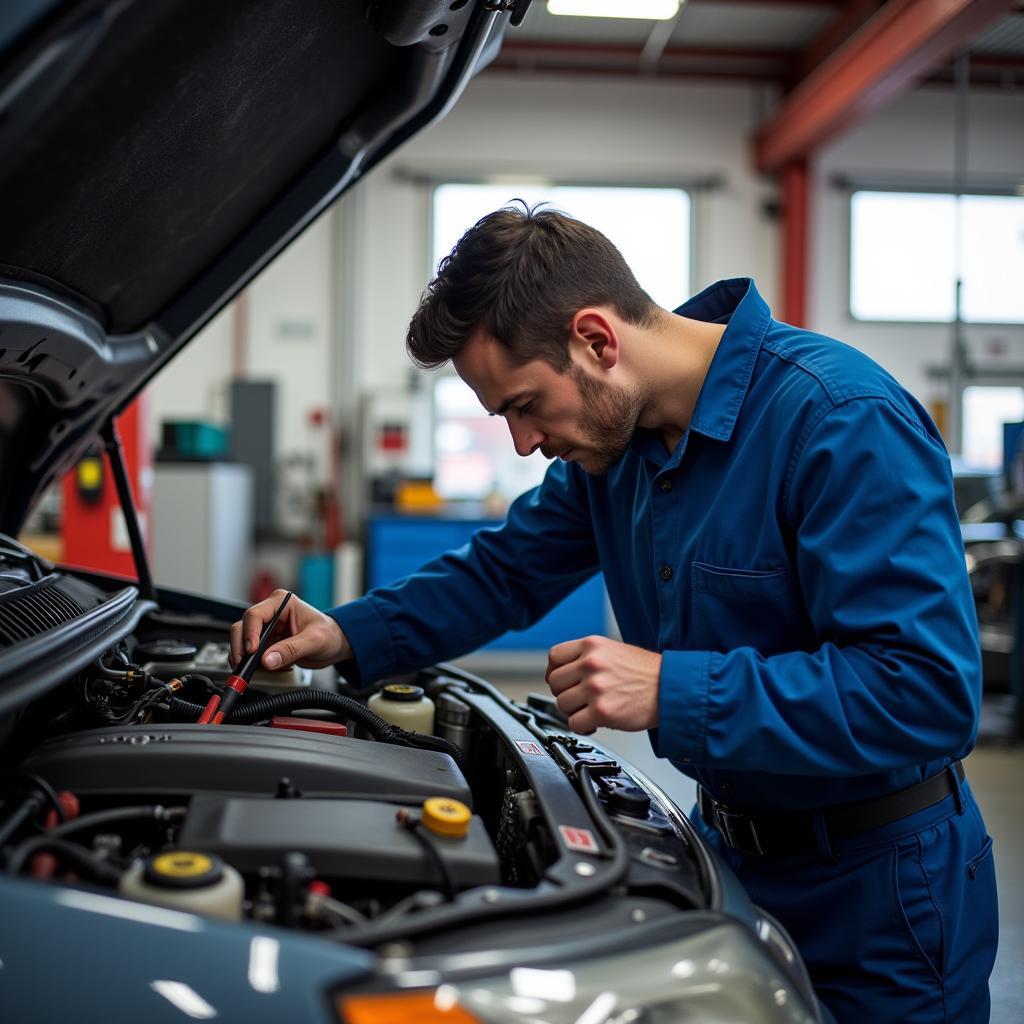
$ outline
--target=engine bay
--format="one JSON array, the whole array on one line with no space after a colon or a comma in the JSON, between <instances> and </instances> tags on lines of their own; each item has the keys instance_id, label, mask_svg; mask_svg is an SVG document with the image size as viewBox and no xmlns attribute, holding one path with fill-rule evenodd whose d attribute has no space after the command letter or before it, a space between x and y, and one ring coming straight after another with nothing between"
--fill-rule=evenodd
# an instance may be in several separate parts
<instances>
[{"instance_id":1,"label":"engine bay","mask_svg":"<svg viewBox=\"0 0 1024 1024\"><path fill-rule=\"evenodd\" d=\"M552 922L569 906L605 918L628 898L635 915L638 898L653 916L709 906L709 876L688 822L667 800L598 747L569 732L550 701L540 696L516 705L486 681L443 665L396 681L356 690L333 670L258 673L222 725L197 724L204 705L231 676L225 635L238 610L195 599L126 602L124 583L27 562L6 570L0 600L0 851L4 872L53 884L96 887L124 898L230 920L272 923L367 947L398 941L458 947L500 917L513 932L525 915L547 914ZM75 592L78 606L48 620L37 610L49 592ZM60 652L33 665L23 658L24 645ZM103 622L115 605L117 620Z\"/></svg>"}]
</instances>

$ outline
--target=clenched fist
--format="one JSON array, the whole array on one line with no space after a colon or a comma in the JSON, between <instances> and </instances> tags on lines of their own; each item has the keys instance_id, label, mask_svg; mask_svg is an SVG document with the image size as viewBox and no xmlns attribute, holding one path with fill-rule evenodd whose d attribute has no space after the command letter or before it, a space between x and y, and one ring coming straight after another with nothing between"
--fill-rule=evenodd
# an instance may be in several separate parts
<instances>
[{"instance_id":1,"label":"clenched fist","mask_svg":"<svg viewBox=\"0 0 1024 1024\"><path fill-rule=\"evenodd\" d=\"M585 736L604 726L629 731L637 731L655 727L658 719L659 682L662 658L660 654L600 636L590 636L556 645L550 649L545 677L560 710L569 717L570 729Z\"/></svg>"}]
</instances>

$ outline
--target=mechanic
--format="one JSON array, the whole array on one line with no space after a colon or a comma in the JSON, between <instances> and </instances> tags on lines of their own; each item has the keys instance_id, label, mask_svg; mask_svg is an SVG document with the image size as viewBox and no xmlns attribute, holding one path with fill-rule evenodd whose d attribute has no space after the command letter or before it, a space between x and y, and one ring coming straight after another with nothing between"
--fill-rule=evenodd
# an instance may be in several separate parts
<instances>
[{"instance_id":1,"label":"mechanic","mask_svg":"<svg viewBox=\"0 0 1024 1024\"><path fill-rule=\"evenodd\" d=\"M754 901L779 919L799 945L821 1000L840 1021L987 1021L988 983L998 936L992 845L960 763L976 739L981 683L976 619L954 504L949 460L938 432L918 402L866 356L836 341L775 321L750 279L722 280L671 313L651 302L614 246L598 231L554 211L509 208L487 215L464 235L431 282L410 324L407 349L420 366L452 364L490 413L505 417L518 454L554 458L541 485L515 500L502 527L482 530L462 549L442 555L410 577L324 614L294 600L282 638L263 655L265 667L320 666L351 658L364 681L450 659L537 620L596 570L602 570L623 642L600 636L570 638L550 649L546 680L575 732L648 729L655 752L700 783L695 821L744 882ZM250 609L232 629L232 656L251 650L281 598L279 593Z\"/></svg>"}]
</instances>

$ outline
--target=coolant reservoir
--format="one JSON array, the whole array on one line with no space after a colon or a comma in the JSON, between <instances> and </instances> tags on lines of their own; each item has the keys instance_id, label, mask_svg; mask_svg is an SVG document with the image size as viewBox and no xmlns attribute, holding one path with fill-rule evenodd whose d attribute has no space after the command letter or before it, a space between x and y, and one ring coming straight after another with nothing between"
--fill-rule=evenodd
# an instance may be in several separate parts
<instances>
[{"instance_id":1,"label":"coolant reservoir","mask_svg":"<svg viewBox=\"0 0 1024 1024\"><path fill-rule=\"evenodd\" d=\"M406 730L429 734L433 734L434 722L434 704L421 687L405 684L386 684L382 690L372 696L368 701L368 707L383 719Z\"/></svg>"},{"instance_id":2,"label":"coolant reservoir","mask_svg":"<svg viewBox=\"0 0 1024 1024\"><path fill-rule=\"evenodd\" d=\"M222 919L237 920L241 919L244 885L240 873L215 855L182 850L157 854L134 864L122 876L118 887L121 894L131 899Z\"/></svg>"}]
</instances>

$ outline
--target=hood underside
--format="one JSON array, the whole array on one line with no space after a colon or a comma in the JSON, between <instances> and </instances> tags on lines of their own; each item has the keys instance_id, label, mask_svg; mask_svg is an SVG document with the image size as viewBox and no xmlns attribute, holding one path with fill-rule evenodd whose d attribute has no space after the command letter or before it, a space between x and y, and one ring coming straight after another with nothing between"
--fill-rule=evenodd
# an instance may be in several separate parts
<instances>
[{"instance_id":1,"label":"hood underside","mask_svg":"<svg viewBox=\"0 0 1024 1024\"><path fill-rule=\"evenodd\" d=\"M513 4L440 0L168 0L35 0L19 18L0 20L0 482L0 530L15 534L40 490L77 458L109 416L124 407L163 364L256 273L356 179L417 129L443 114L474 72L495 55Z\"/></svg>"}]
</instances>

